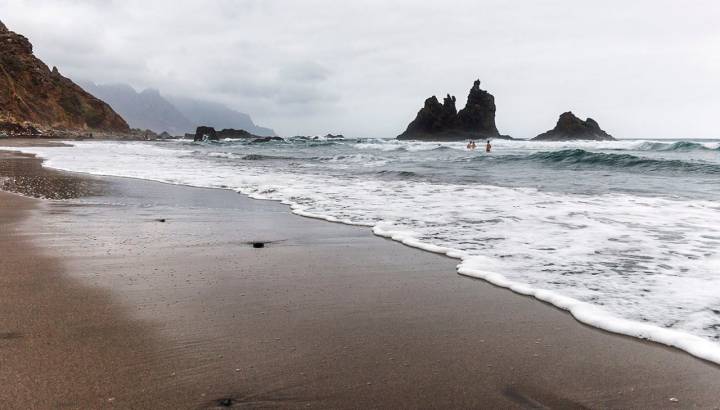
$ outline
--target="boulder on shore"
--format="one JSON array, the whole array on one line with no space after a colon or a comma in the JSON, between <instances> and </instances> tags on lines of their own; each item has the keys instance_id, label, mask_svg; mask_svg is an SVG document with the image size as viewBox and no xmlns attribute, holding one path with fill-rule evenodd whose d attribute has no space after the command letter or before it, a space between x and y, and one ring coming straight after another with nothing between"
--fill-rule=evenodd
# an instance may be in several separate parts
<instances>
[{"instance_id":1,"label":"boulder on shore","mask_svg":"<svg viewBox=\"0 0 720 410\"><path fill-rule=\"evenodd\" d=\"M37 137L42 136L42 133L36 128L30 125L24 125L6 121L0 121L0 138L13 137Z\"/></svg>"},{"instance_id":2,"label":"boulder on shore","mask_svg":"<svg viewBox=\"0 0 720 410\"><path fill-rule=\"evenodd\" d=\"M579 118L569 111L560 115L555 128L537 136L531 140L540 141L557 141L580 140L611 141L616 139L600 128L599 124L595 120L588 118L584 121Z\"/></svg>"},{"instance_id":3,"label":"boulder on shore","mask_svg":"<svg viewBox=\"0 0 720 410\"><path fill-rule=\"evenodd\" d=\"M484 90L480 89L480 80L476 80L469 93L466 106L458 112L456 108L456 98L448 93L441 104L435 95L426 99L423 107L407 128L397 139L406 140L423 140L446 141L470 139L483 139L490 138L511 139L511 137L500 134L496 127L495 118L496 107L493 95Z\"/></svg>"}]
</instances>

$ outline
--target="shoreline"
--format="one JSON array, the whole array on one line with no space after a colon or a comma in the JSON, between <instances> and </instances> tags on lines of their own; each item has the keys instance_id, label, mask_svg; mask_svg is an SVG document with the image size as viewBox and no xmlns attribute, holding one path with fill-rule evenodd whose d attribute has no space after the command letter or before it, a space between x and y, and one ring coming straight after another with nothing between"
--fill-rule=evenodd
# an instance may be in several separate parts
<instances>
[{"instance_id":1,"label":"shoreline","mask_svg":"<svg viewBox=\"0 0 720 410\"><path fill-rule=\"evenodd\" d=\"M522 296L529 297L554 307L571 315L577 322L612 334L625 336L674 348L699 359L720 367L720 345L698 336L688 333L641 322L625 319L612 314L595 305L564 296L556 292L533 287L520 282L509 280L505 276L491 272L479 270L468 266L469 259L463 252L453 249L422 242L415 239L403 237L404 232L386 231L375 225L344 220L305 211L301 206L287 200L265 197L248 193L238 189L227 187L210 187L147 178L77 172L58 169L58 171L84 176L118 178L127 178L139 181L146 181L192 188L227 190L254 200L280 203L286 206L291 213L303 217L332 223L369 228L374 235L400 243L410 248L444 256L458 261L455 272L460 275L480 280ZM17 146L21 153L23 145ZM37 158L44 163L44 158Z\"/></svg>"},{"instance_id":2,"label":"shoreline","mask_svg":"<svg viewBox=\"0 0 720 410\"><path fill-rule=\"evenodd\" d=\"M35 201L44 205L28 219L16 222L21 234L60 263L61 276L111 293L110 305L124 308L110 316L142 325L135 335L158 335L139 338L144 351L158 363L140 367L148 373L161 371L170 363L188 363L174 371L182 380L166 374L151 379L142 394L127 388L125 395L114 395L113 405L165 402L170 407L213 407L221 397L231 397L239 404L335 407L393 407L482 406L521 407L540 405L559 407L710 406L719 387L717 366L664 346L598 330L579 323L565 312L528 297L521 298L486 282L457 275L454 261L375 236L367 229L297 217L277 202L251 200L235 191L187 187L125 178L91 177L106 186L103 194L84 201ZM257 238L269 244L262 254L243 243ZM69 392L80 389L72 372L66 374ZM127 331L114 329L110 321L99 328L128 335ZM130 383L122 375L109 384ZM55 326L62 330L70 325L60 320ZM19 350L19 360L34 352ZM167 224L154 221L158 217L167 218ZM28 250L30 259L40 251ZM131 256L132 266L122 265Z\"/></svg>"}]
</instances>

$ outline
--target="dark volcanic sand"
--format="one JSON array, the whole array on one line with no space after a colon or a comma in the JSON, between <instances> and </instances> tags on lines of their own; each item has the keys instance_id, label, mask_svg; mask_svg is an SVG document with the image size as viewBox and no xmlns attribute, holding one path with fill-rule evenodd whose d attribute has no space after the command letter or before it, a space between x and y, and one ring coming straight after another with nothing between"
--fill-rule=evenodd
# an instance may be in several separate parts
<instances>
[{"instance_id":1,"label":"dark volcanic sand","mask_svg":"<svg viewBox=\"0 0 720 410\"><path fill-rule=\"evenodd\" d=\"M247 407L382 408L714 408L720 405L720 368L670 348L610 334L578 324L570 315L537 301L455 274L456 261L372 236L369 230L298 217L281 204L251 200L230 191L191 188L125 179L87 178L40 169L34 159L16 158L10 167L6 156L0 156L0 169L26 178L23 187L41 186L40 179L64 192L71 186L92 187L77 190L82 198L66 201L40 201L0 192L0 397L3 408L192 408L228 405ZM267 244L260 250L252 247L257 240Z\"/></svg>"}]
</instances>

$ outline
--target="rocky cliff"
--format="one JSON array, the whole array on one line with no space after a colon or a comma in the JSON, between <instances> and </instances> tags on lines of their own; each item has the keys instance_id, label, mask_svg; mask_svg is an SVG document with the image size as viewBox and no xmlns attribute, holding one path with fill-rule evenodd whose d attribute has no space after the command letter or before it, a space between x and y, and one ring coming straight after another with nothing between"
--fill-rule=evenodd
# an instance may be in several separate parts
<instances>
[{"instance_id":1,"label":"rocky cliff","mask_svg":"<svg viewBox=\"0 0 720 410\"><path fill-rule=\"evenodd\" d=\"M577 117L571 112L566 112L561 114L555 128L537 136L532 140L543 141L556 141L579 140L594 140L598 141L609 140L615 140L612 136L600 128L599 124L595 120L588 118L584 121Z\"/></svg>"},{"instance_id":2,"label":"rocky cliff","mask_svg":"<svg viewBox=\"0 0 720 410\"><path fill-rule=\"evenodd\" d=\"M416 117L408 126L405 132L398 136L397 139L438 140L462 140L470 138L474 139L497 138L510 139L508 136L500 135L495 123L495 116L496 108L493 95L484 90L480 89L480 80L476 80L469 93L465 107L458 112L456 108L456 98L448 94L441 104L435 96L428 98Z\"/></svg>"},{"instance_id":3,"label":"rocky cliff","mask_svg":"<svg viewBox=\"0 0 720 410\"><path fill-rule=\"evenodd\" d=\"M57 68L50 69L40 60L34 56L32 46L28 39L7 29L0 21L0 120L6 123L28 125L44 129L90 130L121 132L129 132L128 124L105 103L86 92L70 80L61 75Z\"/></svg>"}]
</instances>

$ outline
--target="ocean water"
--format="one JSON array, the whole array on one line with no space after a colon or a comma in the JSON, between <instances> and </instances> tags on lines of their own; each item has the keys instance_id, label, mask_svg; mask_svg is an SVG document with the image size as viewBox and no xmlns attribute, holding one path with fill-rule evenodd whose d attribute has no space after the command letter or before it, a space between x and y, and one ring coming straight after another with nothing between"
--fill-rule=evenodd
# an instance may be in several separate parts
<instances>
[{"instance_id":1,"label":"ocean water","mask_svg":"<svg viewBox=\"0 0 720 410\"><path fill-rule=\"evenodd\" d=\"M572 313L578 320L597 327L674 346L720 364L720 141L671 141L627 140L612 142L560 142L494 141L493 153L466 150L464 143L440 143L369 139L335 140L294 138L285 142L253 143L241 140L225 140L217 143L169 142L70 142L74 147L21 149L47 158L46 166L71 171L155 180L171 183L236 190L252 197L284 201L298 214L338 222L368 226L374 233L412 246L458 258L458 273L480 278L551 303Z\"/></svg>"}]
</instances>

